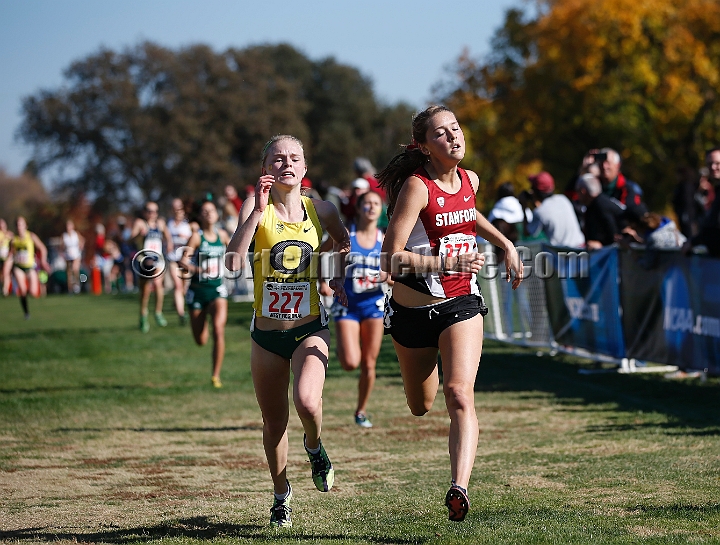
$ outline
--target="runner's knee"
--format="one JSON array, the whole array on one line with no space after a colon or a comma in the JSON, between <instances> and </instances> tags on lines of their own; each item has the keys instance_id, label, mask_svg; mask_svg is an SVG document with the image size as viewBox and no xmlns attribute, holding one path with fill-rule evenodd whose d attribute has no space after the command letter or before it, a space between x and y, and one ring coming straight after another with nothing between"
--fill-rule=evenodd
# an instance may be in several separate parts
<instances>
[{"instance_id":1,"label":"runner's knee","mask_svg":"<svg viewBox=\"0 0 720 545\"><path fill-rule=\"evenodd\" d=\"M446 404L449 411L455 411L459 410L464 411L474 409L474 395L473 390L466 385L462 384L457 385L445 385L443 389L445 394Z\"/></svg>"},{"instance_id":2,"label":"runner's knee","mask_svg":"<svg viewBox=\"0 0 720 545\"><path fill-rule=\"evenodd\" d=\"M311 399L310 396L298 396L295 400L295 406L299 417L303 420L311 420L315 418L321 413L322 407L322 402L321 398L317 399Z\"/></svg>"}]
</instances>

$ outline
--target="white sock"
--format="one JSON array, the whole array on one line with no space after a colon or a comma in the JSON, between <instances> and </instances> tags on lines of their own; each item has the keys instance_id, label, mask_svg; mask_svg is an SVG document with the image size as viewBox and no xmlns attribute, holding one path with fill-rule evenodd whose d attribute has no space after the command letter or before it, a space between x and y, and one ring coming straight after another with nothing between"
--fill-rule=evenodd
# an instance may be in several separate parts
<instances>
[{"instance_id":1,"label":"white sock","mask_svg":"<svg viewBox=\"0 0 720 545\"><path fill-rule=\"evenodd\" d=\"M307 447L306 442L304 437L304 446L307 452L314 455L319 453L321 448L321 443L319 439L318 441L318 447L314 449L311 449Z\"/></svg>"},{"instance_id":2,"label":"white sock","mask_svg":"<svg viewBox=\"0 0 720 545\"><path fill-rule=\"evenodd\" d=\"M283 501L287 499L290 494L290 486L288 482L287 484L287 490L285 493L281 494L274 492L274 497L279 501Z\"/></svg>"}]
</instances>

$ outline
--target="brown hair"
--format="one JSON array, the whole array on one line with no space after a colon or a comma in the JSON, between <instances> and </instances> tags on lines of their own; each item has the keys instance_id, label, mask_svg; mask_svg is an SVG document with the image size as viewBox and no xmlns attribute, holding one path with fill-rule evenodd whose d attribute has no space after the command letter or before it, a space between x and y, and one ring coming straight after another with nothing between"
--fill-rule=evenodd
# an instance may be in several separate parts
<instances>
[{"instance_id":1,"label":"brown hair","mask_svg":"<svg viewBox=\"0 0 720 545\"><path fill-rule=\"evenodd\" d=\"M368 196L371 194L374 194L380 198L381 205L382 207L383 200L382 195L376 191L371 189L362 194L358 196L355 205L356 209L360 209L366 198Z\"/></svg>"},{"instance_id":2,"label":"brown hair","mask_svg":"<svg viewBox=\"0 0 720 545\"><path fill-rule=\"evenodd\" d=\"M439 105L433 105L415 115L412 121L412 144L403 146L402 151L393 157L386 167L379 172L376 176L381 187L386 190L388 198L388 216L392 215L400 190L408 177L427 161L427 156L417 147L417 143L425 143L430 120L435 115L442 112L452 112L447 107Z\"/></svg>"}]
</instances>

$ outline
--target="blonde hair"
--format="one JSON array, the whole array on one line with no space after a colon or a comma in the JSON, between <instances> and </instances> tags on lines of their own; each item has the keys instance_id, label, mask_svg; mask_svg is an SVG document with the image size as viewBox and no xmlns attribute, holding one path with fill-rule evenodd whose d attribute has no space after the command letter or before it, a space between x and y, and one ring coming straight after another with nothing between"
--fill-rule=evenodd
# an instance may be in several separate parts
<instances>
[{"instance_id":1,"label":"blonde hair","mask_svg":"<svg viewBox=\"0 0 720 545\"><path fill-rule=\"evenodd\" d=\"M285 140L291 140L299 146L303 152L303 159L304 157L304 147L302 143L298 138L291 135L283 134L272 136L272 138L264 145L262 152L261 161L261 166L264 166L270 147L274 144L280 141Z\"/></svg>"}]
</instances>

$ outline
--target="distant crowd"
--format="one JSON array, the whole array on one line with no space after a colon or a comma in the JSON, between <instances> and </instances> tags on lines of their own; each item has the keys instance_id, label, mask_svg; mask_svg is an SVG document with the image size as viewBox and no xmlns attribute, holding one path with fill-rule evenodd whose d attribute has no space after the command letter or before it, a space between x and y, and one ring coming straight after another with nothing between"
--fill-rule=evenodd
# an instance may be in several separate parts
<instances>
[{"instance_id":1,"label":"distant crowd","mask_svg":"<svg viewBox=\"0 0 720 545\"><path fill-rule=\"evenodd\" d=\"M544 171L529 177L531 190L518 193L510 182L500 184L488 220L513 242L545 240L554 245L592 250L613 244L642 244L652 248L692 250L720 258L720 199L715 198L720 190L720 146L707 151L704 166L697 173L689 169L678 172L678 182L672 200L676 221L662 214L648 211L641 187L623 174L621 156L615 149L589 150L579 166L578 175L559 193L553 175ZM84 235L77 231L73 219L68 219L63 233L44 243L28 229L24 218L18 218L12 231L4 219L0 219L0 266L3 293L18 292L18 281L13 272L13 262L29 274L27 290L43 296L47 291L77 293L91 285L90 272L96 268L101 271L102 292L137 292L137 279L131 263L141 244L137 232L133 232L134 222L119 214L104 223L97 223ZM346 190L335 187L316 187L308 177L302 180L303 193L333 202L348 225L353 221L358 197L369 190L379 193L385 202L378 226L384 230L388 222L385 190L379 187L375 169L368 159L360 157L354 163L357 176ZM235 231L243 199L233 185L227 185L222 195L206 195L215 202L220 216L219 226L231 234ZM175 224L187 218L193 231L198 229L197 217L202 199L172 199L167 224L171 232ZM244 187L245 195L253 194L254 184Z\"/></svg>"},{"instance_id":2,"label":"distant crowd","mask_svg":"<svg viewBox=\"0 0 720 545\"><path fill-rule=\"evenodd\" d=\"M694 251L720 258L720 199L715 198L720 188L720 146L706 151L705 166L697 172L687 169L678 173L678 182L672 200L677 223L665 215L648 211L641 187L623 174L620 153L610 148L588 151L579 167L577 177L570 181L563 193L556 193L555 181L550 173L543 172L530 176L531 190L516 195L511 183L499 185L496 202L487 218L513 242L543 239L556 246L593 250L614 244L640 244L652 249Z\"/></svg>"}]
</instances>

